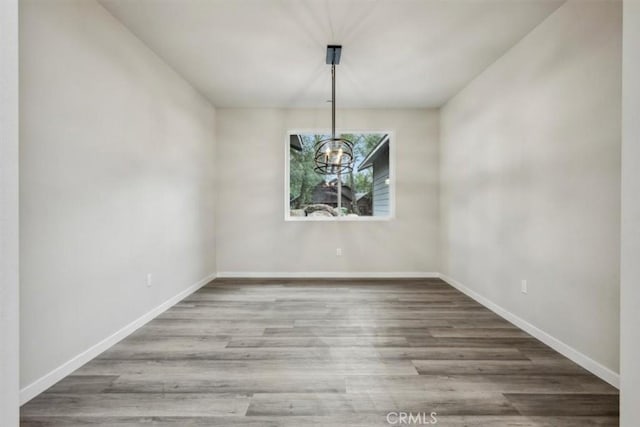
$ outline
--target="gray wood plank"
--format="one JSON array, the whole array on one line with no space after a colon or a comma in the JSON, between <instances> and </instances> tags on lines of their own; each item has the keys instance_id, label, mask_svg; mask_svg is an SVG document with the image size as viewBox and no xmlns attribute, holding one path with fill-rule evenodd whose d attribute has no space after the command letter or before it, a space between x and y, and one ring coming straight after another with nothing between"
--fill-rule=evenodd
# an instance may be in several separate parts
<instances>
[{"instance_id":1,"label":"gray wood plank","mask_svg":"<svg viewBox=\"0 0 640 427\"><path fill-rule=\"evenodd\" d=\"M386 337L364 336L366 337L356 336L330 337L317 336L309 337L252 337L232 339L226 347L231 348L235 347L242 348L277 347L378 347L405 347L409 346L408 342L406 338L397 336Z\"/></svg>"},{"instance_id":2,"label":"gray wood plank","mask_svg":"<svg viewBox=\"0 0 640 427\"><path fill-rule=\"evenodd\" d=\"M285 416L326 415L364 413L374 413L383 415L393 411L402 411L418 413L422 412L429 413L474 415L472 414L497 415L519 415L517 411L501 393L489 393L485 392L469 393L434 393L424 392L420 394L395 392L384 393L350 393L342 394L338 393L320 394L315 393L295 394L261 393L254 395L247 411L247 416Z\"/></svg>"},{"instance_id":3,"label":"gray wood plank","mask_svg":"<svg viewBox=\"0 0 640 427\"><path fill-rule=\"evenodd\" d=\"M195 360L189 359L167 360L114 360L98 358L74 372L78 375L114 375L135 374L177 376L186 376L199 375L205 378L251 378L262 375L289 375L303 377L308 376L363 375L418 375L417 371L410 360L359 360L349 359L327 360L303 360L291 359L269 360Z\"/></svg>"},{"instance_id":4,"label":"gray wood plank","mask_svg":"<svg viewBox=\"0 0 640 427\"><path fill-rule=\"evenodd\" d=\"M618 415L619 407L619 396L616 394L560 394L556 393L538 394L509 393L504 395L518 410L523 415L559 415L564 416L568 415L591 416L614 416Z\"/></svg>"},{"instance_id":5,"label":"gray wood plank","mask_svg":"<svg viewBox=\"0 0 640 427\"><path fill-rule=\"evenodd\" d=\"M475 375L431 375L409 376L349 376L346 380L347 392L359 393L368 392L384 392L388 390L394 390L406 392L421 393L425 391L437 391L450 392L454 391L467 392L480 392L523 393L538 394L545 393L552 394L556 393L575 394L618 394L618 390L592 375L542 375L520 374L503 374L493 375L479 374Z\"/></svg>"},{"instance_id":6,"label":"gray wood plank","mask_svg":"<svg viewBox=\"0 0 640 427\"><path fill-rule=\"evenodd\" d=\"M535 363L528 360L414 360L413 363L420 374L435 375L451 374L464 375L478 374L485 375L489 374L496 375L519 374L542 375L584 375L589 373L574 363L562 361L564 360L540 362Z\"/></svg>"},{"instance_id":7,"label":"gray wood plank","mask_svg":"<svg viewBox=\"0 0 640 427\"><path fill-rule=\"evenodd\" d=\"M53 393L45 396L39 396L21 407L21 415L26 416L102 416L199 416L228 415L243 416L246 412L250 402L250 396L242 395L218 393L201 394L191 393L143 393L129 394L125 393L77 394L65 394Z\"/></svg>"}]
</instances>

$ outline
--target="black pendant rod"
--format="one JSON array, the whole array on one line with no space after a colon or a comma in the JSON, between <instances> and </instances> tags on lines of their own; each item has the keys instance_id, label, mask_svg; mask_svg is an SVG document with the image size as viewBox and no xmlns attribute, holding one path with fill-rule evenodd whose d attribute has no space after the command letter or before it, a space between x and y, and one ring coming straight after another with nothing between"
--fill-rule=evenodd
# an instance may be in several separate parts
<instances>
[{"instance_id":1,"label":"black pendant rod","mask_svg":"<svg viewBox=\"0 0 640 427\"><path fill-rule=\"evenodd\" d=\"M332 139L336 139L335 124L335 108L336 103L335 98L335 86L336 74L335 66L340 63L342 45L327 45L326 63L332 65L331 76L332 74L332 133L331 135Z\"/></svg>"},{"instance_id":2,"label":"black pendant rod","mask_svg":"<svg viewBox=\"0 0 640 427\"><path fill-rule=\"evenodd\" d=\"M335 93L336 81L335 68L335 64L332 64L332 71L331 69L332 77L332 131L332 138L335 139L336 137L336 130L335 122L336 108Z\"/></svg>"}]
</instances>

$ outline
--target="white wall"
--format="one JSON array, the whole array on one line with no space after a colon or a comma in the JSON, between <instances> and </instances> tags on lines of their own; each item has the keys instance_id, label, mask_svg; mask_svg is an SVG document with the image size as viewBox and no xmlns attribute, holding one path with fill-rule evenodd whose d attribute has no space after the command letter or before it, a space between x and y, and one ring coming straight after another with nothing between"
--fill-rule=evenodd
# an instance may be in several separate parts
<instances>
[{"instance_id":1,"label":"white wall","mask_svg":"<svg viewBox=\"0 0 640 427\"><path fill-rule=\"evenodd\" d=\"M495 304L570 347L581 361L615 384L619 367L619 304L621 84L621 3L613 1L576 1L570 0L479 76L445 106L442 112L442 169L443 269L445 274ZM528 280L528 294L521 293L521 279Z\"/></svg>"},{"instance_id":2,"label":"white wall","mask_svg":"<svg viewBox=\"0 0 640 427\"><path fill-rule=\"evenodd\" d=\"M21 130L20 163L21 385L30 395L55 375L39 379L164 302L215 272L214 219L214 111L210 104L94 0L20 1ZM146 288L147 272L153 274L152 287Z\"/></svg>"},{"instance_id":3,"label":"white wall","mask_svg":"<svg viewBox=\"0 0 640 427\"><path fill-rule=\"evenodd\" d=\"M0 425L9 427L18 425L19 355L18 351L19 337L19 328L18 241L18 20L18 0L1 0L0 5L0 38L2 45L0 49Z\"/></svg>"},{"instance_id":4,"label":"white wall","mask_svg":"<svg viewBox=\"0 0 640 427\"><path fill-rule=\"evenodd\" d=\"M218 273L222 275L233 274L247 275L252 273L300 275L317 273L362 274L435 272L439 271L438 214L438 113L434 110L342 110L337 112L337 128L353 130L394 131L397 166L396 195L396 219L384 222L284 222L285 137L288 130L325 129L330 127L330 110L234 109L217 109L217 158L221 159L218 167L217 232L218 251L217 256ZM336 257L336 247L342 247L343 257Z\"/></svg>"},{"instance_id":5,"label":"white wall","mask_svg":"<svg viewBox=\"0 0 640 427\"><path fill-rule=\"evenodd\" d=\"M640 420L640 342L640 265L638 261L640 257L640 167L640 63L640 0L624 0L623 33L623 113L622 172L622 233L621 274L621 427L636 427Z\"/></svg>"}]
</instances>

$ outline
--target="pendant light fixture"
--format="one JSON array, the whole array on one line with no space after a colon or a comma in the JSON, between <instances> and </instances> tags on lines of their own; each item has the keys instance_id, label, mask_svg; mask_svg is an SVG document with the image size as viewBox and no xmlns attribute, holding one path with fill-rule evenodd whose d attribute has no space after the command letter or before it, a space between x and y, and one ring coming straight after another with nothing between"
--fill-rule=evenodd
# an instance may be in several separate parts
<instances>
[{"instance_id":1,"label":"pendant light fixture","mask_svg":"<svg viewBox=\"0 0 640 427\"><path fill-rule=\"evenodd\" d=\"M331 101L332 115L332 120L331 137L320 141L315 144L315 171L321 174L338 176L338 186L341 186L341 174L351 172L353 168L353 143L346 139L337 137L335 120L336 104L335 96L336 88L336 66L340 61L342 45L327 45L326 63L331 65L332 89L332 97ZM338 208L341 204L340 195L338 198Z\"/></svg>"}]
</instances>

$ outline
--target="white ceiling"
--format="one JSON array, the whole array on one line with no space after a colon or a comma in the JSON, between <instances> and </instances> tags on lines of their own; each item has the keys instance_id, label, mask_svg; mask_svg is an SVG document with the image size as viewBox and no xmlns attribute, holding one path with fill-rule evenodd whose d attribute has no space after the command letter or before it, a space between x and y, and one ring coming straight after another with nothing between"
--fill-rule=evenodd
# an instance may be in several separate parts
<instances>
[{"instance_id":1,"label":"white ceiling","mask_svg":"<svg viewBox=\"0 0 640 427\"><path fill-rule=\"evenodd\" d=\"M337 107L369 108L436 107L443 104L562 4L564 0L100 0L103 5L160 56L218 107L324 107L330 96L330 67L325 64L326 44L343 44L342 59L337 69Z\"/></svg>"}]
</instances>

